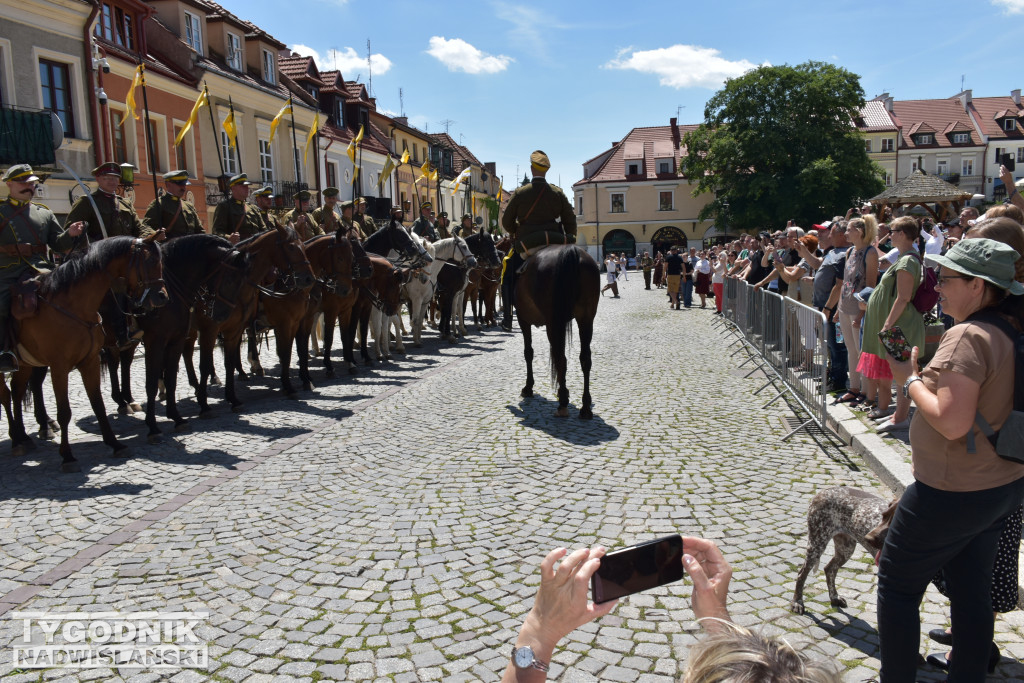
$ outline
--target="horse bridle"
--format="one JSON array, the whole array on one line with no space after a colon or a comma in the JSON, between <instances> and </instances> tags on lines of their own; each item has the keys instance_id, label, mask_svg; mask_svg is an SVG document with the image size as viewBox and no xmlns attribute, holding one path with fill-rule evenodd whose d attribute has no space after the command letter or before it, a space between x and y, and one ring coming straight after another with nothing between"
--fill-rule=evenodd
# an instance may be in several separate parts
<instances>
[{"instance_id":1,"label":"horse bridle","mask_svg":"<svg viewBox=\"0 0 1024 683\"><path fill-rule=\"evenodd\" d=\"M320 278L315 278L315 282L321 285L324 290L334 294L337 290L339 284L338 279L338 270L332 269L328 277ZM333 251L337 248L339 243L337 239L332 237L328 246L328 253L333 255ZM333 258L329 258L329 261L333 262Z\"/></svg>"},{"instance_id":2,"label":"horse bridle","mask_svg":"<svg viewBox=\"0 0 1024 683\"><path fill-rule=\"evenodd\" d=\"M298 266L303 266L310 267L310 263L304 254L302 260L289 260L288 265L288 271L278 277L275 281L274 289L269 288L261 284L249 280L249 284L255 287L258 291L267 296L273 298L282 298L287 296L297 289L296 278L296 273ZM287 253L283 248L294 242L291 239L279 236L275 245ZM277 283L281 284L282 289L277 288Z\"/></svg>"},{"instance_id":3,"label":"horse bridle","mask_svg":"<svg viewBox=\"0 0 1024 683\"><path fill-rule=\"evenodd\" d=\"M465 241L464 238L456 237L453 244L453 253L451 257L445 259L442 267L449 266L457 268L461 270L469 269L468 262L469 258L475 258ZM455 248L457 248L462 257L462 261L455 261Z\"/></svg>"},{"instance_id":4,"label":"horse bridle","mask_svg":"<svg viewBox=\"0 0 1024 683\"><path fill-rule=\"evenodd\" d=\"M128 270L129 274L134 273L137 277L137 284L134 291L127 291L127 277L111 278L111 291L115 292L122 286L132 305L137 308L144 307L145 302L153 291L159 291L166 287L163 278L145 279L146 243L141 239L135 239L130 248Z\"/></svg>"}]
</instances>

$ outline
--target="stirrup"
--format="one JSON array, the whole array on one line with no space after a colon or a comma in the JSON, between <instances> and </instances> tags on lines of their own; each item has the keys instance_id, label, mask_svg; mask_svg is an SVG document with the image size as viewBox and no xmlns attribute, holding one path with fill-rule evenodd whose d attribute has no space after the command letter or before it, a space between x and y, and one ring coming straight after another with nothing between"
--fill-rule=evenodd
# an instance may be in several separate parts
<instances>
[{"instance_id":1,"label":"stirrup","mask_svg":"<svg viewBox=\"0 0 1024 683\"><path fill-rule=\"evenodd\" d=\"M17 372L20 366L16 355L10 351L2 351L0 354L0 373L10 373Z\"/></svg>"}]
</instances>

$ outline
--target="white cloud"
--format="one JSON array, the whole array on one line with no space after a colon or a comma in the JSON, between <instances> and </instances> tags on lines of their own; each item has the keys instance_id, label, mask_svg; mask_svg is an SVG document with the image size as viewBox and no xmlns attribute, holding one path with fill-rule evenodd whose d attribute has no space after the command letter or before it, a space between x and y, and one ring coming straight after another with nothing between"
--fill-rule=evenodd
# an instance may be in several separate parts
<instances>
[{"instance_id":1,"label":"white cloud","mask_svg":"<svg viewBox=\"0 0 1024 683\"><path fill-rule=\"evenodd\" d=\"M485 53L462 39L456 38L449 40L443 37L435 36L430 38L427 53L436 58L451 71L461 71L472 74L490 73L497 73L506 70L509 64L514 60L510 57L502 55L493 56Z\"/></svg>"},{"instance_id":2,"label":"white cloud","mask_svg":"<svg viewBox=\"0 0 1024 683\"><path fill-rule=\"evenodd\" d=\"M670 47L644 51L633 51L631 47L620 51L616 58L608 62L605 67L616 69L631 69L645 73L651 73L659 75L659 84L676 88L697 87L717 89L729 78L737 77L758 66L746 60L730 61L721 57L717 49L688 45L674 45Z\"/></svg>"},{"instance_id":3,"label":"white cloud","mask_svg":"<svg viewBox=\"0 0 1024 683\"><path fill-rule=\"evenodd\" d=\"M1004 8L1005 13L1010 14L1020 14L1024 13L1024 0L992 0L993 5Z\"/></svg>"},{"instance_id":4,"label":"white cloud","mask_svg":"<svg viewBox=\"0 0 1024 683\"><path fill-rule=\"evenodd\" d=\"M317 50L311 47L300 44L291 45L290 50L304 56L312 56L319 70L340 70L345 78L351 80L358 74L363 74L365 80L367 69L366 57L358 55L352 47L347 47L343 50L329 49L323 58ZM370 55L373 75L381 75L390 70L393 62L380 53Z\"/></svg>"}]
</instances>

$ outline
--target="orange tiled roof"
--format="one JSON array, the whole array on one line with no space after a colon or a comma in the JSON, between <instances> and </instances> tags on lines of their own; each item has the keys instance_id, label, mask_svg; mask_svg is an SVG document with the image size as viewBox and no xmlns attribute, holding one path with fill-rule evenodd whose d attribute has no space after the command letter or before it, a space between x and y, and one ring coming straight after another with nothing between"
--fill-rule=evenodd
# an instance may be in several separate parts
<instances>
[{"instance_id":1,"label":"orange tiled roof","mask_svg":"<svg viewBox=\"0 0 1024 683\"><path fill-rule=\"evenodd\" d=\"M1011 96L989 97L973 98L969 106L977 122L983 133L991 138L1021 140L1024 136L1020 124L1016 125L1014 131L1005 131L999 119L1006 117L1017 117L1019 123L1024 114L1024 106L1017 105Z\"/></svg>"},{"instance_id":2,"label":"orange tiled roof","mask_svg":"<svg viewBox=\"0 0 1024 683\"><path fill-rule=\"evenodd\" d=\"M279 57L278 61L279 69L282 74L298 82L308 82L323 88L323 82L320 77L320 74L312 57L294 55L296 56Z\"/></svg>"},{"instance_id":3,"label":"orange tiled roof","mask_svg":"<svg viewBox=\"0 0 1024 683\"><path fill-rule=\"evenodd\" d=\"M608 157L602 165L591 177L580 180L576 184L623 181L627 180L626 167L627 157L632 157L629 161L640 160L644 162L640 170L643 180L654 180L679 177L678 168L681 151L676 145L672 126L635 127L618 143L614 145ZM658 174L656 159L668 159L670 155L672 160L672 171L668 174ZM677 129L680 136L698 128L698 125L678 125ZM637 177L631 175L629 180L633 180ZM594 159L601 157L597 154Z\"/></svg>"},{"instance_id":4,"label":"orange tiled roof","mask_svg":"<svg viewBox=\"0 0 1024 683\"><path fill-rule=\"evenodd\" d=\"M900 149L914 149L919 148L911 136L920 133L933 133L934 143L920 146L928 149L981 144L980 136L971 124L964 127L967 115L957 98L922 100L897 100L893 103L895 119L902 127L900 138ZM953 131L970 133L970 142L954 145L950 136Z\"/></svg>"}]
</instances>

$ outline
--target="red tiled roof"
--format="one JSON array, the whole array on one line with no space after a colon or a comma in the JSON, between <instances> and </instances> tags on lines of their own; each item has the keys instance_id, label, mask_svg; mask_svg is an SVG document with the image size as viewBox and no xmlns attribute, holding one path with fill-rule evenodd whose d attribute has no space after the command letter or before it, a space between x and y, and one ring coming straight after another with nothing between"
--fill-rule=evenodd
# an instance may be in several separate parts
<instances>
[{"instance_id":1,"label":"red tiled roof","mask_svg":"<svg viewBox=\"0 0 1024 683\"><path fill-rule=\"evenodd\" d=\"M312 57L306 56L290 56L288 57L279 57L278 61L279 69L282 74L296 81L308 82L321 87L325 85L320 78L320 74Z\"/></svg>"},{"instance_id":2,"label":"red tiled roof","mask_svg":"<svg viewBox=\"0 0 1024 683\"><path fill-rule=\"evenodd\" d=\"M1008 116L1020 119L1024 114L1024 107L1016 104L1011 96L991 97L973 98L972 102L968 105L974 115L974 119L984 134L991 138L1004 139L1014 139L1018 140L1024 138L1020 124L1016 125L1014 131L1005 131L999 120Z\"/></svg>"},{"instance_id":3,"label":"red tiled roof","mask_svg":"<svg viewBox=\"0 0 1024 683\"><path fill-rule=\"evenodd\" d=\"M859 115L856 120L856 125L861 132L875 132L896 131L897 127L892 118L883 101L877 100L867 101L859 111Z\"/></svg>"},{"instance_id":4,"label":"red tiled roof","mask_svg":"<svg viewBox=\"0 0 1024 683\"><path fill-rule=\"evenodd\" d=\"M283 49L286 45L262 29L254 24L237 16L213 0L197 0L196 4L198 4L206 8L207 14L207 20L225 20L236 25L246 31L246 38L257 38L262 39L272 44L276 47Z\"/></svg>"},{"instance_id":5,"label":"red tiled roof","mask_svg":"<svg viewBox=\"0 0 1024 683\"><path fill-rule=\"evenodd\" d=\"M367 100L365 86L357 81L346 81L344 84L344 93L348 99L366 102Z\"/></svg>"},{"instance_id":6,"label":"red tiled roof","mask_svg":"<svg viewBox=\"0 0 1024 683\"><path fill-rule=\"evenodd\" d=\"M945 98L924 100L895 100L894 105L894 118L903 128L900 138L900 149L914 149L918 147L911 136L918 133L933 133L935 142L922 146L926 148L946 148L955 146L948 134L937 133L945 130L970 133L970 145L981 145L978 133L972 125L965 128L956 127L963 125L966 114L958 98ZM952 123L955 128L948 128Z\"/></svg>"},{"instance_id":7,"label":"red tiled roof","mask_svg":"<svg viewBox=\"0 0 1024 683\"><path fill-rule=\"evenodd\" d=\"M453 150L453 171L457 174L469 166L483 167L483 165L475 155L466 147L457 143L449 134L445 133L426 134L435 143Z\"/></svg>"},{"instance_id":8,"label":"red tiled roof","mask_svg":"<svg viewBox=\"0 0 1024 683\"><path fill-rule=\"evenodd\" d=\"M320 79L324 85L322 92L330 92L342 94L346 94L344 88L344 82L340 70L333 70L329 71L324 71L320 72Z\"/></svg>"},{"instance_id":9,"label":"red tiled roof","mask_svg":"<svg viewBox=\"0 0 1024 683\"><path fill-rule=\"evenodd\" d=\"M623 140L612 148L608 157L602 165L591 177L580 180L576 184L595 182L613 182L626 180L626 166L627 150L635 155L638 149L641 156L633 157L646 160L641 170L645 180L656 180L671 177L680 177L677 170L680 158L681 150L674 145L672 126L634 127ZM672 157L672 171L668 174L658 174L655 159ZM696 125L681 125L676 128L681 136L699 127ZM672 154L666 154L666 142ZM657 144L658 152L654 151ZM601 153L606 154L609 150Z\"/></svg>"}]
</instances>

